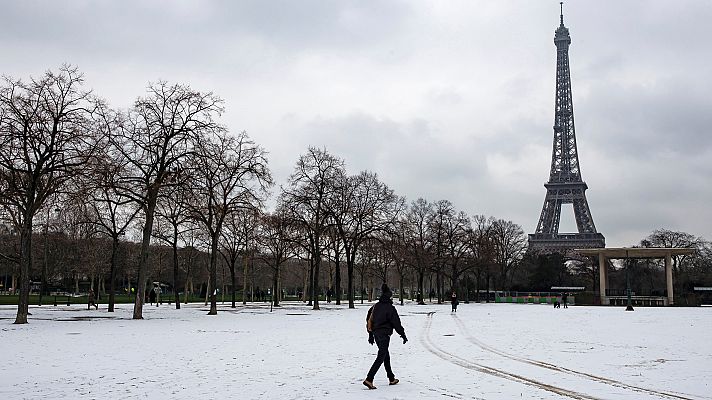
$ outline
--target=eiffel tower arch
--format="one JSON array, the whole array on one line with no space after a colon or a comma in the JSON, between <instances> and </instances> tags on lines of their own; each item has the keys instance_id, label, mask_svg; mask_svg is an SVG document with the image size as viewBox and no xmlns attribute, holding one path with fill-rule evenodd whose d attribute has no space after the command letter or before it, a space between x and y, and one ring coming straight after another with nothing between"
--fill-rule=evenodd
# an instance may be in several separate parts
<instances>
[{"instance_id":1,"label":"eiffel tower arch","mask_svg":"<svg viewBox=\"0 0 712 400\"><path fill-rule=\"evenodd\" d=\"M543 254L555 252L567 253L575 249L586 248L605 248L605 237L597 232L585 194L588 187L582 179L581 175L576 142L568 51L571 41L568 28L563 25L563 6L560 17L560 25L555 32L554 43L557 50L556 84L553 150L549 180L544 186L547 190L542 210L535 233L529 235L529 252ZM572 204L578 233L559 233L559 227L562 204Z\"/></svg>"}]
</instances>

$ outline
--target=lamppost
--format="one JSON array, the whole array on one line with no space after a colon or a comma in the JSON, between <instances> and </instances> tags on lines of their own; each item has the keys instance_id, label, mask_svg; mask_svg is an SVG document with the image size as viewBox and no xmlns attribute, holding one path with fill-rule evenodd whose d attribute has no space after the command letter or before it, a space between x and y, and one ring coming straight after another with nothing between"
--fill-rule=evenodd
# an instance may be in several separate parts
<instances>
[{"instance_id":1,"label":"lamppost","mask_svg":"<svg viewBox=\"0 0 712 400\"><path fill-rule=\"evenodd\" d=\"M632 305L631 293L630 282L629 271L629 267L628 250L626 250L626 259L625 263L626 267L625 266L626 274L626 282L627 300L627 304L626 311L634 311L634 309Z\"/></svg>"}]
</instances>

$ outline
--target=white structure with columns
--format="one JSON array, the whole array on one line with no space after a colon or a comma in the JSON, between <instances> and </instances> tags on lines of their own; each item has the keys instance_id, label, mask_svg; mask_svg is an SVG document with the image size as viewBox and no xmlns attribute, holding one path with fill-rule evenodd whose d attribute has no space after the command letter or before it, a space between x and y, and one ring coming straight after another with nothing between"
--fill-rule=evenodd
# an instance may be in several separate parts
<instances>
[{"instance_id":1,"label":"white structure with columns","mask_svg":"<svg viewBox=\"0 0 712 400\"><path fill-rule=\"evenodd\" d=\"M673 288L672 261L672 256L677 255L691 255L695 253L695 248L592 248L590 249L579 249L575 251L582 255L598 257L599 263L599 274L600 300L602 305L608 305L609 301L606 295L607 279L606 261L609 259L634 259L665 258L665 267L667 290L667 305L674 305Z\"/></svg>"}]
</instances>

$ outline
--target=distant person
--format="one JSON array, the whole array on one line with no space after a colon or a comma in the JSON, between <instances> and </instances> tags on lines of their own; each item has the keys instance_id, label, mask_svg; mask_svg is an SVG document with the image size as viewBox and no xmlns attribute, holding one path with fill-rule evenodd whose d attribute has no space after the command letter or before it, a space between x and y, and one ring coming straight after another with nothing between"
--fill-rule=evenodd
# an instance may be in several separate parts
<instances>
[{"instance_id":1,"label":"distant person","mask_svg":"<svg viewBox=\"0 0 712 400\"><path fill-rule=\"evenodd\" d=\"M155 293L155 297L156 307L160 306L159 305L159 302L163 302L161 300L161 290L160 285L155 285L153 290Z\"/></svg>"},{"instance_id":2,"label":"distant person","mask_svg":"<svg viewBox=\"0 0 712 400\"><path fill-rule=\"evenodd\" d=\"M562 295L562 300L563 306L564 308L568 308L567 303L568 305L568 295L565 291Z\"/></svg>"},{"instance_id":3,"label":"distant person","mask_svg":"<svg viewBox=\"0 0 712 400\"><path fill-rule=\"evenodd\" d=\"M458 301L456 292L454 291L453 290L451 297L451 302L452 308L451 312L457 312Z\"/></svg>"},{"instance_id":4,"label":"distant person","mask_svg":"<svg viewBox=\"0 0 712 400\"><path fill-rule=\"evenodd\" d=\"M92 307L90 306L94 306L97 311L98 309L98 305L96 304L95 295L93 289L90 289L88 295L88 310Z\"/></svg>"},{"instance_id":5,"label":"distant person","mask_svg":"<svg viewBox=\"0 0 712 400\"><path fill-rule=\"evenodd\" d=\"M328 288L326 293L327 303L331 303L331 299L333 295L333 292L331 288Z\"/></svg>"},{"instance_id":6,"label":"distant person","mask_svg":"<svg viewBox=\"0 0 712 400\"><path fill-rule=\"evenodd\" d=\"M156 301L156 294L155 287L149 291L149 296L150 306L151 304L152 306L155 301L157 306L158 304Z\"/></svg>"},{"instance_id":7,"label":"distant person","mask_svg":"<svg viewBox=\"0 0 712 400\"><path fill-rule=\"evenodd\" d=\"M560 302L557 300L555 300L553 304L553 307L556 308L560 308L561 306L560 307Z\"/></svg>"},{"instance_id":8,"label":"distant person","mask_svg":"<svg viewBox=\"0 0 712 400\"><path fill-rule=\"evenodd\" d=\"M429 302L432 302L433 296L434 298L436 294L434 289L431 288L430 292L429 293Z\"/></svg>"},{"instance_id":9,"label":"distant person","mask_svg":"<svg viewBox=\"0 0 712 400\"><path fill-rule=\"evenodd\" d=\"M390 360L389 349L390 337L394 330L399 334L405 345L407 338L403 327L401 324L398 313L391 300L392 292L385 283L382 286L382 292L381 296L376 304L370 308L366 318L369 337L368 341L372 346L375 342L378 348L377 356L366 377L363 384L370 389L377 389L373 384L374 377L381 365L384 365L390 385L396 385L399 381L392 372Z\"/></svg>"}]
</instances>

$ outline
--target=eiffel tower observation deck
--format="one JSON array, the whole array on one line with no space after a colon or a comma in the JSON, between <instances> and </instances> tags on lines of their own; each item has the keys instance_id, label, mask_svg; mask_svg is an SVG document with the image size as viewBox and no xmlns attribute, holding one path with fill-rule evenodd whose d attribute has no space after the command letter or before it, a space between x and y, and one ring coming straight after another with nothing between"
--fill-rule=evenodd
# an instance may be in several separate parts
<instances>
[{"instance_id":1,"label":"eiffel tower observation deck","mask_svg":"<svg viewBox=\"0 0 712 400\"><path fill-rule=\"evenodd\" d=\"M549 181L544 185L547 190L542 211L535 233L529 235L529 251L536 253L550 253L554 252L565 253L574 249L587 248L605 248L605 237L597 232L585 194L587 184L582 180L576 142L568 51L571 41L568 28L564 24L562 2L560 24L555 32L554 43L557 50L556 86L553 149ZM577 233L559 233L559 228L562 204L572 204L578 231Z\"/></svg>"}]
</instances>

